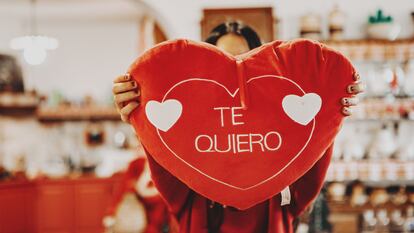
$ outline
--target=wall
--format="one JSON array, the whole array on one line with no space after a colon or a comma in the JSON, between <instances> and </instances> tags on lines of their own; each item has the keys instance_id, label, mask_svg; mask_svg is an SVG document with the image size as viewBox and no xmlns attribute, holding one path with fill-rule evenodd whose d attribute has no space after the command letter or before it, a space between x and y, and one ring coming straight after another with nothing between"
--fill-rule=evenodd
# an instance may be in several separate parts
<instances>
[{"instance_id":1,"label":"wall","mask_svg":"<svg viewBox=\"0 0 414 233\"><path fill-rule=\"evenodd\" d=\"M111 97L111 86L113 78L125 72L129 65L138 55L139 22L142 15L141 9L127 0L112 0L100 1L96 0L80 1L62 1L58 4L56 1L40 0L37 7L38 15L38 33L58 38L61 46L56 50L49 52L45 63L38 66L29 66L22 60L22 51L14 51L9 48L9 43L12 38L28 34L28 3L24 1L13 2L0 0L0 53L14 54L18 59L23 68L26 88L30 89L35 87L39 92L47 94L53 91L59 91L70 98L76 100L80 99L85 95L91 95L102 101L109 102Z\"/></svg>"}]
</instances>

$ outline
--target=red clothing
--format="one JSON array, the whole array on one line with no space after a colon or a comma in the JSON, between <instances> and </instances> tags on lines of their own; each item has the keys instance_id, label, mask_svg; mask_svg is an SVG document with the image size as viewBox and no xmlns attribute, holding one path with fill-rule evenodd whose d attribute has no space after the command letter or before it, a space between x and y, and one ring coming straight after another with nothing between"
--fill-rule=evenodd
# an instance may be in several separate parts
<instances>
[{"instance_id":1,"label":"red clothing","mask_svg":"<svg viewBox=\"0 0 414 233\"><path fill-rule=\"evenodd\" d=\"M323 185L325 174L331 158L332 150L332 144L320 160L302 177L290 186L292 198L290 205L280 206L281 199L279 194L270 199L253 207L243 211L234 209L229 207L223 209L222 223L217 233L293 233L293 228L292 221L302 213L318 194ZM211 202L207 199L191 190L183 183L172 175L157 163L147 152L148 160L150 167L153 181L179 223L181 233L214 233L208 231L208 219L217 217L219 216L209 216L209 206Z\"/></svg>"}]
</instances>

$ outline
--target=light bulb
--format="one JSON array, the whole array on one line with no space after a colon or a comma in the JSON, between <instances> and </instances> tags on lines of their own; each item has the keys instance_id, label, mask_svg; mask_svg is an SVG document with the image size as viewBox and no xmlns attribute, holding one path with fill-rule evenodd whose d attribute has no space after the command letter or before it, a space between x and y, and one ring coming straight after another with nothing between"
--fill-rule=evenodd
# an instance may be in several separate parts
<instances>
[{"instance_id":1,"label":"light bulb","mask_svg":"<svg viewBox=\"0 0 414 233\"><path fill-rule=\"evenodd\" d=\"M31 65L37 65L42 64L45 60L47 56L47 50L53 50L59 47L59 43L57 39L45 36L24 36L15 38L10 41L10 48L17 50L23 50L23 56L26 62Z\"/></svg>"},{"instance_id":2,"label":"light bulb","mask_svg":"<svg viewBox=\"0 0 414 233\"><path fill-rule=\"evenodd\" d=\"M47 56L46 50L40 46L38 46L34 43L30 44L32 45L26 47L24 50L23 55L26 62L31 65L38 65L42 64L45 60Z\"/></svg>"}]
</instances>

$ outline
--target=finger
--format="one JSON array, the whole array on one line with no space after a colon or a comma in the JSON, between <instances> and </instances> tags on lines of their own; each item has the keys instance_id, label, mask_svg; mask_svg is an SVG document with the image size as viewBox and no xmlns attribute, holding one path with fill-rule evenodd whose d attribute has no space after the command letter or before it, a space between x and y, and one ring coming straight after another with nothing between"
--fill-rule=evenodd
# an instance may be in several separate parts
<instances>
[{"instance_id":1,"label":"finger","mask_svg":"<svg viewBox=\"0 0 414 233\"><path fill-rule=\"evenodd\" d=\"M356 82L360 81L361 77L360 79L360 76L358 72L354 72L353 77L354 81L358 81Z\"/></svg>"},{"instance_id":2,"label":"finger","mask_svg":"<svg viewBox=\"0 0 414 233\"><path fill-rule=\"evenodd\" d=\"M125 92L130 91L138 87L135 81L130 81L128 82L114 83L112 90L114 94L122 93Z\"/></svg>"},{"instance_id":3,"label":"finger","mask_svg":"<svg viewBox=\"0 0 414 233\"><path fill-rule=\"evenodd\" d=\"M127 115L121 115L121 119L123 122L130 123L129 118Z\"/></svg>"},{"instance_id":4,"label":"finger","mask_svg":"<svg viewBox=\"0 0 414 233\"><path fill-rule=\"evenodd\" d=\"M359 102L359 98L355 97L345 97L341 99L341 104L344 106L354 106L358 104Z\"/></svg>"},{"instance_id":5,"label":"finger","mask_svg":"<svg viewBox=\"0 0 414 233\"><path fill-rule=\"evenodd\" d=\"M115 101L118 105L119 104L123 102L130 101L136 99L140 96L140 94L139 90L135 91L130 91L118 94L115 95ZM122 106L121 104L120 106Z\"/></svg>"},{"instance_id":6,"label":"finger","mask_svg":"<svg viewBox=\"0 0 414 233\"><path fill-rule=\"evenodd\" d=\"M130 80L131 79L131 75L128 73L123 75L116 77L118 78L115 78L113 82L116 83L125 82Z\"/></svg>"},{"instance_id":7,"label":"finger","mask_svg":"<svg viewBox=\"0 0 414 233\"><path fill-rule=\"evenodd\" d=\"M365 85L359 82L359 83L352 84L347 87L347 92L350 94L357 94L363 92L365 89Z\"/></svg>"},{"instance_id":8,"label":"finger","mask_svg":"<svg viewBox=\"0 0 414 233\"><path fill-rule=\"evenodd\" d=\"M352 109L349 107L343 107L342 110L342 114L344 114L346 116L351 116L352 114Z\"/></svg>"},{"instance_id":9,"label":"finger","mask_svg":"<svg viewBox=\"0 0 414 233\"><path fill-rule=\"evenodd\" d=\"M139 103L135 101L128 103L127 105L120 110L121 115L124 115L129 116L131 112L139 106Z\"/></svg>"},{"instance_id":10,"label":"finger","mask_svg":"<svg viewBox=\"0 0 414 233\"><path fill-rule=\"evenodd\" d=\"M114 102L115 104L116 109L119 114L121 114L121 110L124 105L123 103L118 103Z\"/></svg>"}]
</instances>

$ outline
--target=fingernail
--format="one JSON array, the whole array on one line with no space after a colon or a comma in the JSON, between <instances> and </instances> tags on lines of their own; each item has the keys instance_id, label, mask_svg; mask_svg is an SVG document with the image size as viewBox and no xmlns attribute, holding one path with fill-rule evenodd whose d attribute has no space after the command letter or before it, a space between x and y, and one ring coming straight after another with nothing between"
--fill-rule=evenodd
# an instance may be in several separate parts
<instances>
[{"instance_id":1,"label":"fingernail","mask_svg":"<svg viewBox=\"0 0 414 233\"><path fill-rule=\"evenodd\" d=\"M360 76L358 72L355 72L353 76L354 81L359 81L360 80Z\"/></svg>"},{"instance_id":2,"label":"fingernail","mask_svg":"<svg viewBox=\"0 0 414 233\"><path fill-rule=\"evenodd\" d=\"M124 75L124 80L129 80L130 78L130 74L128 73Z\"/></svg>"},{"instance_id":3,"label":"fingernail","mask_svg":"<svg viewBox=\"0 0 414 233\"><path fill-rule=\"evenodd\" d=\"M350 94L354 93L353 92L353 85L349 85L347 88L347 92Z\"/></svg>"},{"instance_id":4,"label":"fingernail","mask_svg":"<svg viewBox=\"0 0 414 233\"><path fill-rule=\"evenodd\" d=\"M356 94L360 93L364 91L365 87L362 83L355 83L357 84L350 85L348 86L348 90L347 90L349 94Z\"/></svg>"},{"instance_id":5,"label":"fingernail","mask_svg":"<svg viewBox=\"0 0 414 233\"><path fill-rule=\"evenodd\" d=\"M347 116L350 116L352 114L352 110L351 109L347 107L343 107L342 109L342 113Z\"/></svg>"},{"instance_id":6,"label":"fingernail","mask_svg":"<svg viewBox=\"0 0 414 233\"><path fill-rule=\"evenodd\" d=\"M354 94L356 91L356 85L349 85L347 91L349 94Z\"/></svg>"},{"instance_id":7,"label":"fingernail","mask_svg":"<svg viewBox=\"0 0 414 233\"><path fill-rule=\"evenodd\" d=\"M132 87L135 87L136 86L136 82L135 81L131 81L132 85L131 83Z\"/></svg>"},{"instance_id":8,"label":"fingernail","mask_svg":"<svg viewBox=\"0 0 414 233\"><path fill-rule=\"evenodd\" d=\"M140 96L141 93L139 89L134 92L138 95L136 96Z\"/></svg>"}]
</instances>

